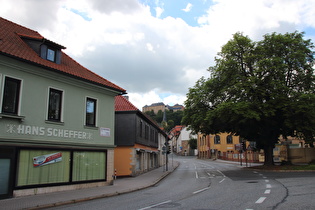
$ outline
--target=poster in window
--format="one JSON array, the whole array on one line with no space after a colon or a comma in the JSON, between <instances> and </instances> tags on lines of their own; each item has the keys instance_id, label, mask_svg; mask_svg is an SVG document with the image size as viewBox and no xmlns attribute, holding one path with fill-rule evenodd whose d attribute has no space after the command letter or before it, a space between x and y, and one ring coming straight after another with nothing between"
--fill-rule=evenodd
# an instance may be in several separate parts
<instances>
[{"instance_id":1,"label":"poster in window","mask_svg":"<svg viewBox=\"0 0 315 210\"><path fill-rule=\"evenodd\" d=\"M60 152L56 153L54 153L45 155L37 156L38 157L33 157L33 166L36 167L42 166L50 164L55 163L62 161L62 153Z\"/></svg>"}]
</instances>

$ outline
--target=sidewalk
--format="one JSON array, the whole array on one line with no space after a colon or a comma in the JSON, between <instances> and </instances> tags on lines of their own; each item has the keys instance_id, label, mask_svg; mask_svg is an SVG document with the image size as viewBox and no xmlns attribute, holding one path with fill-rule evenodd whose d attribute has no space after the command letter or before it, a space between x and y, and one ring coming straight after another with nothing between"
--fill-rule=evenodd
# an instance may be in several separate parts
<instances>
[{"instance_id":1,"label":"sidewalk","mask_svg":"<svg viewBox=\"0 0 315 210\"><path fill-rule=\"evenodd\" d=\"M113 185L100 187L89 188L77 190L49 193L37 195L5 199L0 201L0 209L14 210L17 209L40 209L74 203L113 196L135 191L149 187L155 185L172 172L178 167L179 163L177 161L172 169L169 165L169 170L164 172L165 166L150 171L136 177L119 178L115 180Z\"/></svg>"}]
</instances>

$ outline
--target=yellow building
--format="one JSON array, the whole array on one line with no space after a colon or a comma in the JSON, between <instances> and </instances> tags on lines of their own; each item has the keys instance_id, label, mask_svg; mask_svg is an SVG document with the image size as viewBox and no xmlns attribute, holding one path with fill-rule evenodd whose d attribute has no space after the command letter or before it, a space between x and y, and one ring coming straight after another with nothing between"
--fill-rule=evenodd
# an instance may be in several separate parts
<instances>
[{"instance_id":1,"label":"yellow building","mask_svg":"<svg viewBox=\"0 0 315 210\"><path fill-rule=\"evenodd\" d=\"M159 103L154 103L150 105L146 105L143 107L142 108L142 112L144 112L144 113L149 111L149 112L153 111L156 115L160 110L163 112L166 110L172 110L174 112L178 111L182 111L184 110L184 106L177 104L173 105L175 106L166 105L162 102L157 102Z\"/></svg>"},{"instance_id":2,"label":"yellow building","mask_svg":"<svg viewBox=\"0 0 315 210\"><path fill-rule=\"evenodd\" d=\"M228 133L220 133L215 135L211 134L211 135L198 134L197 146L198 148L198 158L205 159L221 159L234 161L238 161L242 160L252 162L258 162L258 154L254 153L250 148L250 142L245 142L246 151L242 151L241 141L239 136L235 136Z\"/></svg>"},{"instance_id":3,"label":"yellow building","mask_svg":"<svg viewBox=\"0 0 315 210\"><path fill-rule=\"evenodd\" d=\"M154 113L157 114L160 109L163 113L165 110L166 109L167 109L166 105L162 102L158 102L160 103L155 103L148 106L149 105L147 105L142 108L142 112L152 111L152 109Z\"/></svg>"}]
</instances>

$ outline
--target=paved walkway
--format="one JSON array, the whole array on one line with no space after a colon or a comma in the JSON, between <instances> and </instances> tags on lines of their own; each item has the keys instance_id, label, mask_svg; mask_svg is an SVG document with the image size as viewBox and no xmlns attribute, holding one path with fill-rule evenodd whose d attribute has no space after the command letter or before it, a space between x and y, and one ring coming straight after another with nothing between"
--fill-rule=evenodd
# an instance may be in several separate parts
<instances>
[{"instance_id":1,"label":"paved walkway","mask_svg":"<svg viewBox=\"0 0 315 210\"><path fill-rule=\"evenodd\" d=\"M158 168L136 177L119 178L115 180L113 185L75 190L42 194L38 195L13 198L8 199L0 200L0 209L12 210L19 209L42 209L46 208L80 202L100 198L104 198L130 192L146 188L152 186L156 184L178 167L179 163L177 161L173 168L169 166L169 171L164 171L165 168L163 167Z\"/></svg>"}]
</instances>

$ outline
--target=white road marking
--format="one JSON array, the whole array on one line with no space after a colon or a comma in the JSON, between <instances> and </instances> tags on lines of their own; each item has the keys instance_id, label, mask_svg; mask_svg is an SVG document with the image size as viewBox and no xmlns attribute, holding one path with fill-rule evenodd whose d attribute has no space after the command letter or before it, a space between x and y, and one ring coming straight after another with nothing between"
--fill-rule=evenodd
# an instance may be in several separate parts
<instances>
[{"instance_id":1,"label":"white road marking","mask_svg":"<svg viewBox=\"0 0 315 210\"><path fill-rule=\"evenodd\" d=\"M266 184L266 188L272 188L271 185L272 184Z\"/></svg>"},{"instance_id":2,"label":"white road marking","mask_svg":"<svg viewBox=\"0 0 315 210\"><path fill-rule=\"evenodd\" d=\"M171 202L171 200L170 200L156 204L146 207L140 209L138 210L143 210L153 208L158 206L164 204Z\"/></svg>"},{"instance_id":3,"label":"white road marking","mask_svg":"<svg viewBox=\"0 0 315 210\"><path fill-rule=\"evenodd\" d=\"M192 193L195 194L196 194L204 191L209 189L209 187L207 187L202 189L201 189L194 192Z\"/></svg>"},{"instance_id":4,"label":"white road marking","mask_svg":"<svg viewBox=\"0 0 315 210\"><path fill-rule=\"evenodd\" d=\"M268 178L264 176L263 178L265 179Z\"/></svg>"},{"instance_id":5,"label":"white road marking","mask_svg":"<svg viewBox=\"0 0 315 210\"><path fill-rule=\"evenodd\" d=\"M265 190L264 194L270 194L271 190L269 189L267 190Z\"/></svg>"},{"instance_id":6,"label":"white road marking","mask_svg":"<svg viewBox=\"0 0 315 210\"><path fill-rule=\"evenodd\" d=\"M265 180L265 182L269 182L269 180Z\"/></svg>"},{"instance_id":7,"label":"white road marking","mask_svg":"<svg viewBox=\"0 0 315 210\"><path fill-rule=\"evenodd\" d=\"M222 183L225 179L224 177L219 183Z\"/></svg>"},{"instance_id":8,"label":"white road marking","mask_svg":"<svg viewBox=\"0 0 315 210\"><path fill-rule=\"evenodd\" d=\"M195 173L196 179L198 179L198 174L196 170Z\"/></svg>"},{"instance_id":9,"label":"white road marking","mask_svg":"<svg viewBox=\"0 0 315 210\"><path fill-rule=\"evenodd\" d=\"M259 203L259 204L263 202L266 198L267 197L261 197L254 203Z\"/></svg>"},{"instance_id":10,"label":"white road marking","mask_svg":"<svg viewBox=\"0 0 315 210\"><path fill-rule=\"evenodd\" d=\"M217 170L223 177L226 177L221 171Z\"/></svg>"}]
</instances>

